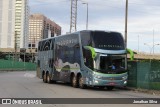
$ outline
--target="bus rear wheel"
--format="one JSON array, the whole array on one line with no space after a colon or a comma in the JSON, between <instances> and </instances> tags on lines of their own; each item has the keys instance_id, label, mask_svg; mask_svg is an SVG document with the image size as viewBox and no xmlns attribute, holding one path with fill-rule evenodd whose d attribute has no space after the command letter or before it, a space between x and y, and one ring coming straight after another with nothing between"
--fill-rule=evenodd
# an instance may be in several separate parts
<instances>
[{"instance_id":1,"label":"bus rear wheel","mask_svg":"<svg viewBox=\"0 0 160 107\"><path fill-rule=\"evenodd\" d=\"M43 82L46 83L47 81L46 77L46 73L44 73L43 76Z\"/></svg>"},{"instance_id":2,"label":"bus rear wheel","mask_svg":"<svg viewBox=\"0 0 160 107\"><path fill-rule=\"evenodd\" d=\"M81 89L85 89L86 87L87 86L83 83L83 79L81 75L80 75L78 80L79 86Z\"/></svg>"},{"instance_id":3,"label":"bus rear wheel","mask_svg":"<svg viewBox=\"0 0 160 107\"><path fill-rule=\"evenodd\" d=\"M76 88L78 87L77 79L75 75L73 75L72 78L72 86Z\"/></svg>"}]
</instances>

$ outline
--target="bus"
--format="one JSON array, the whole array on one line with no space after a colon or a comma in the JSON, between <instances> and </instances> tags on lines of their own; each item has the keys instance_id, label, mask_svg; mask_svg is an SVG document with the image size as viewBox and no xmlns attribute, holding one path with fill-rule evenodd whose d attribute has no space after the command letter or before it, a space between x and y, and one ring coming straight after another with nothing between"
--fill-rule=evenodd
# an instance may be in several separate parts
<instances>
[{"instance_id":1,"label":"bus","mask_svg":"<svg viewBox=\"0 0 160 107\"><path fill-rule=\"evenodd\" d=\"M48 83L60 81L67 83L72 83L70 84L74 87L85 88L89 86L90 87L100 87L105 88L106 86L108 90L112 90L115 86L126 86L127 84L127 80L128 76L127 71L127 49L126 51L124 40L122 35L121 34L117 32L102 31L82 30L84 31L80 31L60 36L48 38L43 40L38 43L38 47L37 76L42 79L43 79L43 82ZM131 50L128 51L131 52Z\"/></svg>"}]
</instances>

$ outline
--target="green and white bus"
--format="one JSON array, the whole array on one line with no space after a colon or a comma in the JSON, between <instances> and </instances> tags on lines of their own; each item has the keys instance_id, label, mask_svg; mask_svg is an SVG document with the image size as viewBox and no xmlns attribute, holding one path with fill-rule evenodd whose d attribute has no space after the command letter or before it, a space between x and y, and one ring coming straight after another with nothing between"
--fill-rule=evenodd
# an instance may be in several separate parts
<instances>
[{"instance_id":1,"label":"green and white bus","mask_svg":"<svg viewBox=\"0 0 160 107\"><path fill-rule=\"evenodd\" d=\"M43 79L43 82L48 83L59 81L64 81L62 82L70 83L74 87L86 88L87 86L100 87L107 87L107 89L111 90L116 86L126 86L127 82L128 75L127 72L127 49L126 51L124 40L121 34L117 32L96 31L84 30L85 31L80 31L73 33L51 38L45 39L39 42L38 47L38 51L37 72L37 76L42 79Z\"/></svg>"}]
</instances>

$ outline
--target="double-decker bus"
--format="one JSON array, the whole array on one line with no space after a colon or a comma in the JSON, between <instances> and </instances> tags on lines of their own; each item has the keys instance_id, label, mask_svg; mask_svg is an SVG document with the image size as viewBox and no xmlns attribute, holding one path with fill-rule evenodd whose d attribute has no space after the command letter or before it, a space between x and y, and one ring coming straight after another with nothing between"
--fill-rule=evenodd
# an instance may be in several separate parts
<instances>
[{"instance_id":1,"label":"double-decker bus","mask_svg":"<svg viewBox=\"0 0 160 107\"><path fill-rule=\"evenodd\" d=\"M48 83L59 81L64 81L62 82L70 83L74 87L86 88L87 86L100 87L107 87L108 90L112 90L115 86L126 86L127 82L128 75L127 72L127 49L126 51L124 40L121 34L117 32L97 31L83 30L85 31L80 31L73 33L51 38L45 39L39 42L38 47L38 51L37 72L37 76L42 79L43 79L43 82Z\"/></svg>"}]
</instances>

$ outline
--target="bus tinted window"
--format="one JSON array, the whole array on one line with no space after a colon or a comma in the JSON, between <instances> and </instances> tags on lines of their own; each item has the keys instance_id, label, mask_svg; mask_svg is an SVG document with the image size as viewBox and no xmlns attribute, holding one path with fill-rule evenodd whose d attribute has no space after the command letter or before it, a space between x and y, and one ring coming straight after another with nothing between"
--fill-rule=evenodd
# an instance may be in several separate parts
<instances>
[{"instance_id":1,"label":"bus tinted window","mask_svg":"<svg viewBox=\"0 0 160 107\"><path fill-rule=\"evenodd\" d=\"M55 39L50 40L52 41L51 44L51 50L55 49L54 48L54 45Z\"/></svg>"},{"instance_id":2,"label":"bus tinted window","mask_svg":"<svg viewBox=\"0 0 160 107\"><path fill-rule=\"evenodd\" d=\"M81 32L81 38L82 46L90 46L91 45L91 41L90 32Z\"/></svg>"},{"instance_id":3,"label":"bus tinted window","mask_svg":"<svg viewBox=\"0 0 160 107\"><path fill-rule=\"evenodd\" d=\"M40 51L41 43L40 41L38 44L38 51Z\"/></svg>"},{"instance_id":4,"label":"bus tinted window","mask_svg":"<svg viewBox=\"0 0 160 107\"><path fill-rule=\"evenodd\" d=\"M44 40L46 41L42 41L41 50L42 51L47 51L51 49L51 40Z\"/></svg>"},{"instance_id":5,"label":"bus tinted window","mask_svg":"<svg viewBox=\"0 0 160 107\"><path fill-rule=\"evenodd\" d=\"M120 33L112 32L113 33L107 32L93 32L92 35L92 44L94 48L104 49L111 50L123 50L125 48L124 43L124 41L122 35Z\"/></svg>"}]
</instances>

